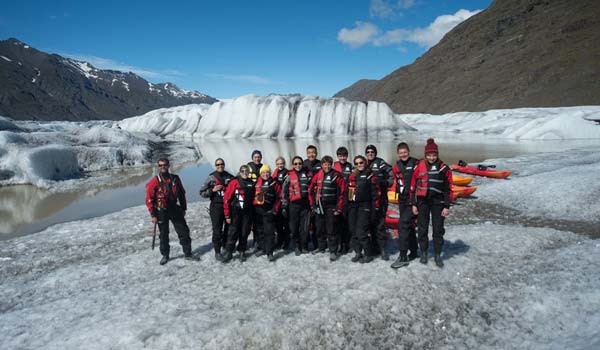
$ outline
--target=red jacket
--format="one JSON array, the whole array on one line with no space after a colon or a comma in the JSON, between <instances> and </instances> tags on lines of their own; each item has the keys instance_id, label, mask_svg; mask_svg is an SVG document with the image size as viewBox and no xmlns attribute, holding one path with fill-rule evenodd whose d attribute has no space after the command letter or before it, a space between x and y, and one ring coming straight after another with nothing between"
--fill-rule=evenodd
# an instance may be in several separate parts
<instances>
[{"instance_id":1,"label":"red jacket","mask_svg":"<svg viewBox=\"0 0 600 350\"><path fill-rule=\"evenodd\" d=\"M253 204L256 207L262 207L266 210L273 210L273 214L276 215L278 214L281 204L281 187L275 179L271 178L270 177L266 184L265 181L261 176L257 180L255 187L255 194Z\"/></svg>"},{"instance_id":2,"label":"red jacket","mask_svg":"<svg viewBox=\"0 0 600 350\"><path fill-rule=\"evenodd\" d=\"M343 213L344 203L344 193L346 185L342 175L333 169L326 175L321 168L311 180L309 191L309 199L311 207L317 207L319 201L323 204L335 204L337 210Z\"/></svg>"},{"instance_id":3,"label":"red jacket","mask_svg":"<svg viewBox=\"0 0 600 350\"><path fill-rule=\"evenodd\" d=\"M243 210L251 208L254 196L254 182L252 182L251 178L244 180L240 183L240 178L237 177L230 181L226 189L223 200L224 217L229 218L231 213L231 206L234 205Z\"/></svg>"},{"instance_id":4,"label":"red jacket","mask_svg":"<svg viewBox=\"0 0 600 350\"><path fill-rule=\"evenodd\" d=\"M170 205L176 204L178 200L180 206L183 211L187 211L187 205L184 188L179 177L174 174L167 174L164 178L159 175L153 177L146 185L146 205L152 217L156 217L158 214L157 210L166 210L170 209Z\"/></svg>"},{"instance_id":5,"label":"red jacket","mask_svg":"<svg viewBox=\"0 0 600 350\"><path fill-rule=\"evenodd\" d=\"M448 209L451 202L450 197L451 190L453 183L452 172L448 166L438 159L435 163L431 164L425 160L421 160L416 167L411 180L410 193L411 204L416 205L418 198L427 198L433 200L436 204L441 204Z\"/></svg>"}]
</instances>

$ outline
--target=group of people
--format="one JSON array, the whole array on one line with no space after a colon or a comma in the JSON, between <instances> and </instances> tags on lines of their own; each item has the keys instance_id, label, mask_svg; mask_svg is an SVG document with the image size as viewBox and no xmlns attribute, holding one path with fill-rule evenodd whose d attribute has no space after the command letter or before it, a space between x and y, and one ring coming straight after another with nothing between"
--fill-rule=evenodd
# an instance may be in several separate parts
<instances>
[{"instance_id":1,"label":"group of people","mask_svg":"<svg viewBox=\"0 0 600 350\"><path fill-rule=\"evenodd\" d=\"M428 227L431 219L433 230L434 259L437 266L444 266L441 256L444 231L444 218L448 216L452 183L452 171L439 158L438 146L433 139L427 139L423 161L411 157L408 143L402 142L397 145L397 162L393 167L377 155L377 147L368 144L363 155L354 156L353 163L348 162L348 149L340 146L336 152L338 160L334 162L330 155L317 159L317 148L311 144L306 150L306 159L294 155L290 169L284 157L277 157L274 170L262 162L262 153L258 149L252 152L251 161L239 167L239 171L235 176L225 170L225 162L221 157L214 161L215 170L208 177L200 189L200 196L210 199L209 213L212 225L212 242L216 259L225 263L231 261L236 249L242 262L247 256L249 234L253 235L255 256L266 255L269 261L275 261L275 250L295 251L295 255L329 253L329 259L333 261L353 250L352 262L368 263L378 256L385 261L390 259L386 246L388 237L385 222L388 205L388 191L393 190L398 201L400 219L398 229L399 257L390 267L397 268L407 266L410 260L418 258L425 265L428 261ZM169 160L162 158L157 161L159 172L146 186L146 203L152 219L160 232L161 265L169 262L169 220L173 223L186 259L198 259L192 255L189 228L185 220L186 205L185 192L179 176L169 173Z\"/></svg>"}]
</instances>

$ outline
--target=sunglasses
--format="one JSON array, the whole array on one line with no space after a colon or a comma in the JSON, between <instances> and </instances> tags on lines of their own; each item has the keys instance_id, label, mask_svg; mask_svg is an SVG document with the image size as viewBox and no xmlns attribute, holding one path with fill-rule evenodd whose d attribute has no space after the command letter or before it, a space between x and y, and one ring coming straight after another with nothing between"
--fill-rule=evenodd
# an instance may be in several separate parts
<instances>
[{"instance_id":1,"label":"sunglasses","mask_svg":"<svg viewBox=\"0 0 600 350\"><path fill-rule=\"evenodd\" d=\"M249 170L240 170L240 173L243 173L248 174L249 172Z\"/></svg>"},{"instance_id":2,"label":"sunglasses","mask_svg":"<svg viewBox=\"0 0 600 350\"><path fill-rule=\"evenodd\" d=\"M369 153L375 153L375 151L371 150L365 152L368 154Z\"/></svg>"},{"instance_id":3,"label":"sunglasses","mask_svg":"<svg viewBox=\"0 0 600 350\"><path fill-rule=\"evenodd\" d=\"M225 164L223 163L216 163L215 166L225 166Z\"/></svg>"},{"instance_id":4,"label":"sunglasses","mask_svg":"<svg viewBox=\"0 0 600 350\"><path fill-rule=\"evenodd\" d=\"M294 162L293 165L302 165L302 163L298 162Z\"/></svg>"},{"instance_id":5,"label":"sunglasses","mask_svg":"<svg viewBox=\"0 0 600 350\"><path fill-rule=\"evenodd\" d=\"M365 163L363 162L355 162L354 165L362 165Z\"/></svg>"},{"instance_id":6,"label":"sunglasses","mask_svg":"<svg viewBox=\"0 0 600 350\"><path fill-rule=\"evenodd\" d=\"M159 169L160 168L165 167L169 167L169 164L158 164Z\"/></svg>"}]
</instances>

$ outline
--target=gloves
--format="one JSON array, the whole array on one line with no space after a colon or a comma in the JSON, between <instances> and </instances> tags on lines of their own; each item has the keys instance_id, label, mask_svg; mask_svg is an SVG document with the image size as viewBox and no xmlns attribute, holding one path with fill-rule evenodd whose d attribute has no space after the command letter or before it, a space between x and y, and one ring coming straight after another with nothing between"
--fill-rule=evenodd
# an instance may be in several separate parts
<instances>
[{"instance_id":1,"label":"gloves","mask_svg":"<svg viewBox=\"0 0 600 350\"><path fill-rule=\"evenodd\" d=\"M282 208L281 212L283 217L287 219L288 217L288 209L284 207L285 208Z\"/></svg>"}]
</instances>

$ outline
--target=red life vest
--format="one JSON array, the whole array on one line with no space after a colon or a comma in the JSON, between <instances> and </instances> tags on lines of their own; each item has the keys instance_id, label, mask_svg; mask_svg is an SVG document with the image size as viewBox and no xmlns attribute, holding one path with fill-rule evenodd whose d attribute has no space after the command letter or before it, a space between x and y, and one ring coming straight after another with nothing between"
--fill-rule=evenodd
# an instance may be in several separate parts
<instances>
[{"instance_id":1,"label":"red life vest","mask_svg":"<svg viewBox=\"0 0 600 350\"><path fill-rule=\"evenodd\" d=\"M448 177L447 172L449 169L445 164L438 159L435 163L431 164L424 159L417 167L416 191L416 197L427 197L430 192L433 195L438 194L443 196L445 187L444 183Z\"/></svg>"},{"instance_id":2,"label":"red life vest","mask_svg":"<svg viewBox=\"0 0 600 350\"><path fill-rule=\"evenodd\" d=\"M344 181L346 181L347 182L349 177L352 172L352 164L348 162L346 162L343 166L339 161L335 161L333 165L334 170L335 170L342 174Z\"/></svg>"},{"instance_id":3,"label":"red life vest","mask_svg":"<svg viewBox=\"0 0 600 350\"><path fill-rule=\"evenodd\" d=\"M308 199L309 189L311 178L306 169L303 169L298 172L294 170L289 172L289 201L292 202L303 199Z\"/></svg>"},{"instance_id":4,"label":"red life vest","mask_svg":"<svg viewBox=\"0 0 600 350\"><path fill-rule=\"evenodd\" d=\"M409 195L411 182L414 171L419 161L415 158L409 157L405 165L403 161L399 160L397 162L393 168L393 170L395 177L395 190L398 194L400 198L407 199Z\"/></svg>"}]
</instances>

